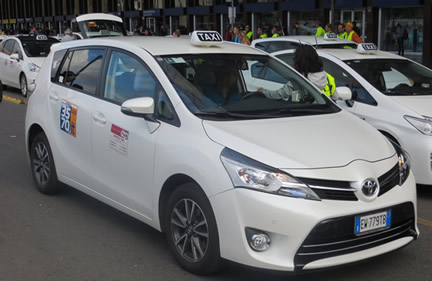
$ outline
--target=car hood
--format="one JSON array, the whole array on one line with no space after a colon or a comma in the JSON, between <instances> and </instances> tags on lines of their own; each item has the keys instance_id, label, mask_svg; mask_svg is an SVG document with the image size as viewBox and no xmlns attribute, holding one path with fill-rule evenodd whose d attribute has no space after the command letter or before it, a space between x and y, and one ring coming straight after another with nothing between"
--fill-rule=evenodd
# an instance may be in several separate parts
<instances>
[{"instance_id":1,"label":"car hood","mask_svg":"<svg viewBox=\"0 0 432 281\"><path fill-rule=\"evenodd\" d=\"M424 116L432 117L432 95L428 95L430 96L390 96L391 99L417 113Z\"/></svg>"},{"instance_id":2,"label":"car hood","mask_svg":"<svg viewBox=\"0 0 432 281\"><path fill-rule=\"evenodd\" d=\"M382 134L368 124L352 114L343 111L333 114L272 119L265 119L242 121L215 121L203 120L203 127L210 139L220 144L265 164L281 169L304 169L342 167L347 165L356 160L375 162L391 157L395 154L395 150Z\"/></svg>"},{"instance_id":3,"label":"car hood","mask_svg":"<svg viewBox=\"0 0 432 281\"><path fill-rule=\"evenodd\" d=\"M46 59L46 57L29 57L29 61L32 63L36 64L39 67L41 67Z\"/></svg>"}]
</instances>

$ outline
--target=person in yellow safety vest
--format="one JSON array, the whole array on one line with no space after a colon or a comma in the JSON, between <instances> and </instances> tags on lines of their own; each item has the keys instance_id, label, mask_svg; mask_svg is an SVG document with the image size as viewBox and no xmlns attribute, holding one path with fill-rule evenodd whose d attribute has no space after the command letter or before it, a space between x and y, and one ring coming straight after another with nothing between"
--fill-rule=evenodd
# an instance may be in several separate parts
<instances>
[{"instance_id":1,"label":"person in yellow safety vest","mask_svg":"<svg viewBox=\"0 0 432 281\"><path fill-rule=\"evenodd\" d=\"M315 36L325 36L323 35L327 32L326 31L322 26L320 21L316 21L316 26L317 30L316 31Z\"/></svg>"},{"instance_id":2,"label":"person in yellow safety vest","mask_svg":"<svg viewBox=\"0 0 432 281\"><path fill-rule=\"evenodd\" d=\"M337 37L344 39L347 39L347 34L345 30L344 25L340 23L337 28L338 30Z\"/></svg>"},{"instance_id":3,"label":"person in yellow safety vest","mask_svg":"<svg viewBox=\"0 0 432 281\"><path fill-rule=\"evenodd\" d=\"M268 37L269 36L265 33L264 32L262 27L258 27L257 30L257 34L259 39L263 39Z\"/></svg>"},{"instance_id":4,"label":"person in yellow safety vest","mask_svg":"<svg viewBox=\"0 0 432 281\"><path fill-rule=\"evenodd\" d=\"M326 85L322 91L324 94L330 98L332 98L335 92L336 88L335 80L333 76L328 73L327 74L327 80Z\"/></svg>"},{"instance_id":5,"label":"person in yellow safety vest","mask_svg":"<svg viewBox=\"0 0 432 281\"><path fill-rule=\"evenodd\" d=\"M325 29L325 33L327 34L332 33L332 25L329 23L327 23L324 28Z\"/></svg>"},{"instance_id":6,"label":"person in yellow safety vest","mask_svg":"<svg viewBox=\"0 0 432 281\"><path fill-rule=\"evenodd\" d=\"M247 36L249 40L253 40L252 39L253 32L250 30L250 26L247 24L246 23L244 30L244 31Z\"/></svg>"},{"instance_id":7,"label":"person in yellow safety vest","mask_svg":"<svg viewBox=\"0 0 432 281\"><path fill-rule=\"evenodd\" d=\"M353 24L351 22L347 22L345 25L345 29L347 33L347 40L349 40L358 43L363 43L363 41L359 36L353 29Z\"/></svg>"},{"instance_id":8,"label":"person in yellow safety vest","mask_svg":"<svg viewBox=\"0 0 432 281\"><path fill-rule=\"evenodd\" d=\"M280 32L279 26L278 28L275 24L272 28L271 34L272 32L272 37L276 37L280 36L279 32Z\"/></svg>"}]
</instances>

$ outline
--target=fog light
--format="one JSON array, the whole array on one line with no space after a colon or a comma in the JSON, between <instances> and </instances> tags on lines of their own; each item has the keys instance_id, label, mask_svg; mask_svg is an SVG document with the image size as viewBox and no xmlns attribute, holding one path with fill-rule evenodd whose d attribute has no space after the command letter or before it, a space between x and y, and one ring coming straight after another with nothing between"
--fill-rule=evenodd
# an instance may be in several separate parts
<instances>
[{"instance_id":1,"label":"fog light","mask_svg":"<svg viewBox=\"0 0 432 281\"><path fill-rule=\"evenodd\" d=\"M247 239L251 248L255 251L261 252L266 250L270 248L271 241L270 237L264 232L259 230L248 228L246 228L246 233Z\"/></svg>"}]
</instances>

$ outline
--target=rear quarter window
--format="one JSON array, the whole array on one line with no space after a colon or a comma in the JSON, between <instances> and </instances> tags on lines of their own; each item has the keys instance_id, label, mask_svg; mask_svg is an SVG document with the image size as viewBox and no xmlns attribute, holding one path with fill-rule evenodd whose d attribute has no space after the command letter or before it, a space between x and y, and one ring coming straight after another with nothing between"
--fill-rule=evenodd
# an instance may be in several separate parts
<instances>
[{"instance_id":1,"label":"rear quarter window","mask_svg":"<svg viewBox=\"0 0 432 281\"><path fill-rule=\"evenodd\" d=\"M65 49L66 50L61 50L54 53L52 62L51 71L51 80L52 82L56 82L56 78L58 74L58 71L62 62L64 57L65 57L67 50Z\"/></svg>"}]
</instances>

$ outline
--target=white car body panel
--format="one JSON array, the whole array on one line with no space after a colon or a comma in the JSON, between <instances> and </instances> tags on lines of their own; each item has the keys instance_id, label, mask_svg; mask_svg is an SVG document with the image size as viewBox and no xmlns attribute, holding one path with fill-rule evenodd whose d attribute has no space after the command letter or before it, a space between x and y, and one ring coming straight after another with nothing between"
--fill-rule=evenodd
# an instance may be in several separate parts
<instances>
[{"instance_id":1,"label":"white car body panel","mask_svg":"<svg viewBox=\"0 0 432 281\"><path fill-rule=\"evenodd\" d=\"M402 186L396 185L388 192L376 198L365 197L361 191L362 182L367 178L377 179L396 165L398 158L392 145L369 125L342 111L334 114L241 121L213 121L200 119L190 112L153 56L177 53L206 53L263 54L249 47L226 43L214 48L200 48L181 38L111 38L73 41L58 44L53 47L46 63L42 66L35 91L30 97L26 118L26 144L30 140L31 130L40 127L46 135L51 146L59 180L100 200L146 223L158 230L162 229L159 204L163 187L171 178L179 175L189 178L199 185L208 198L216 218L219 237L220 253L223 258L254 267L288 271L295 270L294 257L298 249L313 228L323 220L374 212L404 203L412 204L414 211L412 226L418 234L416 219L416 187L412 173ZM162 122L158 125L151 121L125 115L120 110L120 105L64 87L51 82L50 73L53 53L61 49L88 46L114 46L134 54L147 64L159 81L175 109L181 125L175 126ZM242 188L234 188L230 177L221 161L221 153L226 147L270 166L278 168L297 177L350 182L358 201L326 200L319 201L288 197ZM315 261L306 265L304 269L326 267L364 259L399 248L411 241L411 239L401 239L346 256L339 256ZM63 100L78 107L76 138L60 131L60 107ZM271 235L272 245L268 251L256 252L251 249L245 237L245 226L264 230ZM113 138L111 129L113 124L128 131L128 141L125 154L109 149Z\"/></svg>"}]
</instances>

